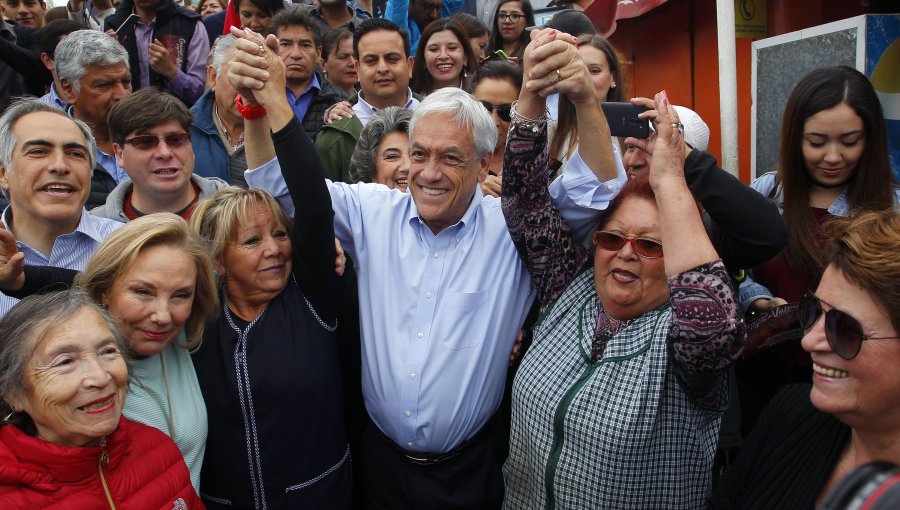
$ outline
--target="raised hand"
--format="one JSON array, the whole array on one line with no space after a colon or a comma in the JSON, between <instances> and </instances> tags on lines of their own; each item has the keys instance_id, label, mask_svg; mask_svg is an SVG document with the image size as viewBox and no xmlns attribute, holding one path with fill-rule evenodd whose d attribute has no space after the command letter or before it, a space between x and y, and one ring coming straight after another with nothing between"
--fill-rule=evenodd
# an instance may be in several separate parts
<instances>
[{"instance_id":1,"label":"raised hand","mask_svg":"<svg viewBox=\"0 0 900 510\"><path fill-rule=\"evenodd\" d=\"M665 90L655 95L654 101L657 107L653 121L656 131L656 137L652 152L649 177L651 186L655 188L669 179L675 179L684 182L684 162L686 157L683 131L683 127L673 106L669 101Z\"/></svg>"},{"instance_id":2,"label":"raised hand","mask_svg":"<svg viewBox=\"0 0 900 510\"><path fill-rule=\"evenodd\" d=\"M155 72L169 80L173 79L177 72L177 68L175 64L174 58L166 47L158 40L153 40L149 47L149 67Z\"/></svg>"},{"instance_id":3,"label":"raised hand","mask_svg":"<svg viewBox=\"0 0 900 510\"><path fill-rule=\"evenodd\" d=\"M248 29L239 29L231 26L231 34L238 38L235 48L233 60L228 69L228 79L233 88L246 100L265 106L271 101L284 100L285 94L285 66L277 52L277 39L273 34L264 39L260 34Z\"/></svg>"},{"instance_id":4,"label":"raised hand","mask_svg":"<svg viewBox=\"0 0 900 510\"><path fill-rule=\"evenodd\" d=\"M25 279L24 274L24 254L18 250L14 236L0 224L0 289L12 291L20 289L24 284Z\"/></svg>"}]
</instances>

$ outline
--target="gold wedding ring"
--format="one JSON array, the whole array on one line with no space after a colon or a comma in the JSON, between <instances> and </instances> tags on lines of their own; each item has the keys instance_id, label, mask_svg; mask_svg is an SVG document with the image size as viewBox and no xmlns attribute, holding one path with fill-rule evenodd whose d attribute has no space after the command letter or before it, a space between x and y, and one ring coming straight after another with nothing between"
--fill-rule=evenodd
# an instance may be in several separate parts
<instances>
[{"instance_id":1,"label":"gold wedding ring","mask_svg":"<svg viewBox=\"0 0 900 510\"><path fill-rule=\"evenodd\" d=\"M556 70L557 82L558 82L562 80L561 74L559 70L559 69Z\"/></svg>"}]
</instances>

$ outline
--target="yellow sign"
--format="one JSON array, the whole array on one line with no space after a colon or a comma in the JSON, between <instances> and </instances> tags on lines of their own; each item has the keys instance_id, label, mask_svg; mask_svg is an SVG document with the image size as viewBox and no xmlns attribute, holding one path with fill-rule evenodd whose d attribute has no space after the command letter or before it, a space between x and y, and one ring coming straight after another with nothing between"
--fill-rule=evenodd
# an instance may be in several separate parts
<instances>
[{"instance_id":1,"label":"yellow sign","mask_svg":"<svg viewBox=\"0 0 900 510\"><path fill-rule=\"evenodd\" d=\"M767 23L766 0L734 0L735 22L735 27L736 37L741 38L762 38L767 37Z\"/></svg>"}]
</instances>

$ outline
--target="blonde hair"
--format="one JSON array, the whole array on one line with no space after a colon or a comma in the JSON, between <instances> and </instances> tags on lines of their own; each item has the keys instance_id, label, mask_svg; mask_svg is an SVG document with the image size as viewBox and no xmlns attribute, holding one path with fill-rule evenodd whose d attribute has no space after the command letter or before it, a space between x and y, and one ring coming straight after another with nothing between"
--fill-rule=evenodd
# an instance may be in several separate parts
<instances>
[{"instance_id":1,"label":"blonde hair","mask_svg":"<svg viewBox=\"0 0 900 510\"><path fill-rule=\"evenodd\" d=\"M145 248L156 246L171 246L182 250L193 259L197 270L195 291L190 315L184 327L187 342L181 346L192 351L200 345L206 323L211 319L218 307L218 297L212 261L201 240L193 233L183 218L171 213L156 213L133 220L111 234L93 255L85 268L75 279L75 285L83 287L93 300L101 304L116 280L130 267Z\"/></svg>"},{"instance_id":2,"label":"blonde hair","mask_svg":"<svg viewBox=\"0 0 900 510\"><path fill-rule=\"evenodd\" d=\"M193 231L201 237L207 246L207 250L217 264L223 264L224 252L226 247L235 240L240 221L248 217L257 205L265 205L270 211L275 219L290 229L291 222L277 201L266 191L258 188L244 189L233 186L229 186L219 190L210 198L199 203L192 216L191 225Z\"/></svg>"}]
</instances>

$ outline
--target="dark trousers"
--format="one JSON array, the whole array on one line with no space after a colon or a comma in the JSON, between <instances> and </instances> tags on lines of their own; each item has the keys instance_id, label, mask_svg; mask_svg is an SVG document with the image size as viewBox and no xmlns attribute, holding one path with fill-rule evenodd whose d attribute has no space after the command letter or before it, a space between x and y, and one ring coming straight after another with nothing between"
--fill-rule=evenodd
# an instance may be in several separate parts
<instances>
[{"instance_id":1,"label":"dark trousers","mask_svg":"<svg viewBox=\"0 0 900 510\"><path fill-rule=\"evenodd\" d=\"M480 510L494 510L501 507L504 494L504 488L501 468L502 461L495 448L502 436L500 425L493 419L452 457L437 463L424 465L410 460L402 450L370 421L363 434L360 454L358 459L363 477L366 501L362 506L371 510L449 510L453 509Z\"/></svg>"}]
</instances>

